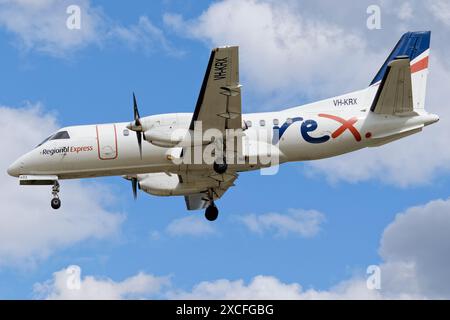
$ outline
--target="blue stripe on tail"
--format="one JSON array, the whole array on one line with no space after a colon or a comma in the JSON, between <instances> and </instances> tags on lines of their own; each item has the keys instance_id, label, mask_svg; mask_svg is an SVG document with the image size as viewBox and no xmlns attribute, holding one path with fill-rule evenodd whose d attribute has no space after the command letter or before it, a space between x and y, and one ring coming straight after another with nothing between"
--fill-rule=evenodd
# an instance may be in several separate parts
<instances>
[{"instance_id":1,"label":"blue stripe on tail","mask_svg":"<svg viewBox=\"0 0 450 320\"><path fill-rule=\"evenodd\" d=\"M392 51L383 65L378 72L375 77L370 84L370 86L382 80L387 68L388 64L393 60L399 56L409 56L410 61L411 61L427 50L430 46L431 31L422 31L420 32L408 32L403 35L395 47Z\"/></svg>"}]
</instances>

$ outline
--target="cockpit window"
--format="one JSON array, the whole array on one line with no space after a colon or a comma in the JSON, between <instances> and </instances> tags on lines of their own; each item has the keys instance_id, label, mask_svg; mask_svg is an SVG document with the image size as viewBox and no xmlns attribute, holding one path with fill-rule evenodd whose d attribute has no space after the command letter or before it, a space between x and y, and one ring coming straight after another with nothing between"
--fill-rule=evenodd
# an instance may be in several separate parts
<instances>
[{"instance_id":1,"label":"cockpit window","mask_svg":"<svg viewBox=\"0 0 450 320\"><path fill-rule=\"evenodd\" d=\"M55 134L52 134L39 144L36 146L39 147L44 144L51 139L54 135Z\"/></svg>"},{"instance_id":2,"label":"cockpit window","mask_svg":"<svg viewBox=\"0 0 450 320\"><path fill-rule=\"evenodd\" d=\"M66 139L70 139L70 137L67 131L59 131L61 132L57 132L54 136L49 139L51 140L55 140Z\"/></svg>"},{"instance_id":3,"label":"cockpit window","mask_svg":"<svg viewBox=\"0 0 450 320\"><path fill-rule=\"evenodd\" d=\"M61 131L51 135L44 140L44 141L40 143L37 147L39 147L47 142L51 140L69 139L70 139L70 136L67 131Z\"/></svg>"}]
</instances>

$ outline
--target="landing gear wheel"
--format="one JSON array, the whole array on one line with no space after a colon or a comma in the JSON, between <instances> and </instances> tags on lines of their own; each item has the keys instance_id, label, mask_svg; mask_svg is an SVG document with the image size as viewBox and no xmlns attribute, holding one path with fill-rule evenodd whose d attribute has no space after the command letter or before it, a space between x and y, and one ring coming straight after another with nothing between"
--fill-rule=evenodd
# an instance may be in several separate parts
<instances>
[{"instance_id":1,"label":"landing gear wheel","mask_svg":"<svg viewBox=\"0 0 450 320\"><path fill-rule=\"evenodd\" d=\"M51 207L56 210L60 208L61 206L61 200L58 198L53 198L51 201Z\"/></svg>"},{"instance_id":2,"label":"landing gear wheel","mask_svg":"<svg viewBox=\"0 0 450 320\"><path fill-rule=\"evenodd\" d=\"M53 186L52 188L52 192L53 198L51 201L51 207L55 210L59 209L61 206L61 201L59 198L59 196L60 186L58 181L55 181Z\"/></svg>"},{"instance_id":3,"label":"landing gear wheel","mask_svg":"<svg viewBox=\"0 0 450 320\"><path fill-rule=\"evenodd\" d=\"M220 174L224 174L227 170L228 166L225 160L225 158L222 163L218 163L215 161L213 165L213 168L216 173Z\"/></svg>"},{"instance_id":4,"label":"landing gear wheel","mask_svg":"<svg viewBox=\"0 0 450 320\"><path fill-rule=\"evenodd\" d=\"M219 212L217 207L213 204L209 206L208 206L205 211L205 216L208 221L214 221L218 218L218 214Z\"/></svg>"}]
</instances>

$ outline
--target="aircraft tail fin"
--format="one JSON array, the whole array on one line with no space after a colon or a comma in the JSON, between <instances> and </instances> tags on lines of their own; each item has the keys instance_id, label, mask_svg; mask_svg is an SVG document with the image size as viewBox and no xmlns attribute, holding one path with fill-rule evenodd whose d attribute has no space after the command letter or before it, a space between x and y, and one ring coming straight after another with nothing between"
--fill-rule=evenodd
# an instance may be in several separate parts
<instances>
[{"instance_id":1,"label":"aircraft tail fin","mask_svg":"<svg viewBox=\"0 0 450 320\"><path fill-rule=\"evenodd\" d=\"M417 111L423 111L425 105L426 87L428 71L429 55L431 31L422 31L420 32L408 32L403 35L386 60L372 81L370 85L380 84L375 100L380 97L382 88L388 85L392 93L387 96L398 95L401 90L410 88L412 96L409 103L407 90L402 92L404 98L401 102L402 106L400 108L401 112L406 112L410 109ZM392 71L396 71L393 76L389 77L388 74ZM376 100L371 108L376 110ZM408 60L407 68L405 68L405 60ZM394 86L396 86L397 90L393 90ZM393 105L394 113L396 108ZM407 84L410 80L410 85Z\"/></svg>"}]
</instances>

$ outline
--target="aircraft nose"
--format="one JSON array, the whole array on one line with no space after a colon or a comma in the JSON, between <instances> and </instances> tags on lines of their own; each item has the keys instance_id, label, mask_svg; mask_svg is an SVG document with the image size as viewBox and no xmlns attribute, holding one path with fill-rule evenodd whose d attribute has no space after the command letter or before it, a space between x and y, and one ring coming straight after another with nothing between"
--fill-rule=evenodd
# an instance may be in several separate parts
<instances>
[{"instance_id":1,"label":"aircraft nose","mask_svg":"<svg viewBox=\"0 0 450 320\"><path fill-rule=\"evenodd\" d=\"M22 165L20 161L16 161L12 164L11 164L7 170L7 172L10 176L15 177L19 177Z\"/></svg>"}]
</instances>

